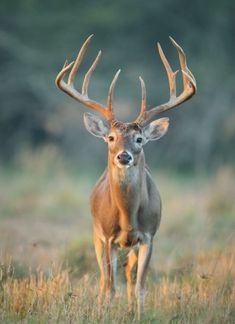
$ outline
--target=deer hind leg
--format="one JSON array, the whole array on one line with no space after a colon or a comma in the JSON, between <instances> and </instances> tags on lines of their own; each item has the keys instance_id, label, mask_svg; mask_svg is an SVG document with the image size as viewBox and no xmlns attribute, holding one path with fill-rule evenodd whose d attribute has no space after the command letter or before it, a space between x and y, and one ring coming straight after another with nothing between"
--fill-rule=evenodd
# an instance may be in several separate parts
<instances>
[{"instance_id":1,"label":"deer hind leg","mask_svg":"<svg viewBox=\"0 0 235 324\"><path fill-rule=\"evenodd\" d=\"M144 285L146 277L148 267L151 256L152 250L152 242L149 238L149 242L143 243L139 246L138 258L137 273L137 278L136 282L135 293L137 298L138 316L138 320L140 320L142 316L143 312L144 298Z\"/></svg>"},{"instance_id":2,"label":"deer hind leg","mask_svg":"<svg viewBox=\"0 0 235 324\"><path fill-rule=\"evenodd\" d=\"M132 271L137 262L137 256L135 251L133 250L132 250L127 254L126 258L124 266L125 266L125 273L127 285L127 290L128 304L128 308L129 312L132 312L133 308L133 284L132 275Z\"/></svg>"},{"instance_id":3,"label":"deer hind leg","mask_svg":"<svg viewBox=\"0 0 235 324\"><path fill-rule=\"evenodd\" d=\"M95 233L93 237L96 256L100 271L99 293L98 300L100 307L103 301L105 285L105 270L103 256L104 258L104 245L100 238L99 238Z\"/></svg>"}]
</instances>

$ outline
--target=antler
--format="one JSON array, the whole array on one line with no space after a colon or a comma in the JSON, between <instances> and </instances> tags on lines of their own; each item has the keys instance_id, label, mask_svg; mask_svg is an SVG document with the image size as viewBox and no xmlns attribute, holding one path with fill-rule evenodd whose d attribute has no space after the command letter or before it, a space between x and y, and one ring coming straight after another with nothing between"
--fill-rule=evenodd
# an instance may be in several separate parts
<instances>
[{"instance_id":1,"label":"antler","mask_svg":"<svg viewBox=\"0 0 235 324\"><path fill-rule=\"evenodd\" d=\"M119 74L121 70L118 70L113 79L110 85L107 100L107 107L106 107L99 103L90 99L88 96L88 86L90 78L98 63L100 59L101 55L101 51L98 52L98 54L86 74L83 81L81 93L77 91L74 87L74 81L75 75L81 62L84 55L91 39L93 35L90 35L86 40L82 46L77 56L76 60L68 64L67 60L62 69L58 74L55 81L57 87L70 96L81 103L90 108L95 110L103 115L106 119L110 121L110 120L114 119L114 115L112 107L112 101L113 93ZM68 77L68 81L66 83L63 79L67 71L71 70Z\"/></svg>"},{"instance_id":2,"label":"antler","mask_svg":"<svg viewBox=\"0 0 235 324\"><path fill-rule=\"evenodd\" d=\"M183 83L183 89L182 93L178 96L176 94L176 83L175 81L178 71L173 72L169 64L159 43L157 45L160 57L166 71L168 79L170 94L170 98L168 102L155 107L148 111L146 111L146 93L145 86L144 82L140 76L140 79L142 92L142 96L141 107L140 113L135 122L140 123L138 124L143 124L147 122L155 115L173 108L179 105L185 101L191 98L197 91L196 82L195 78L192 73L187 66L186 61L186 57L184 52L182 48L175 42L173 38L169 37L178 54L179 58L182 75Z\"/></svg>"}]
</instances>

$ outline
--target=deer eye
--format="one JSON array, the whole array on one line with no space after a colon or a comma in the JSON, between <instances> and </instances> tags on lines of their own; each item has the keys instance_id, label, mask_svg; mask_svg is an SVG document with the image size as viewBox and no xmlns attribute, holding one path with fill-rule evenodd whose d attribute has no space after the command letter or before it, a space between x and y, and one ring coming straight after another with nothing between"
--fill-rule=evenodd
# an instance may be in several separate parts
<instances>
[{"instance_id":1,"label":"deer eye","mask_svg":"<svg viewBox=\"0 0 235 324\"><path fill-rule=\"evenodd\" d=\"M136 140L137 143L142 143L142 138L140 137L139 136Z\"/></svg>"},{"instance_id":2,"label":"deer eye","mask_svg":"<svg viewBox=\"0 0 235 324\"><path fill-rule=\"evenodd\" d=\"M113 137L112 135L108 136L109 143L110 142L114 141L114 136Z\"/></svg>"}]
</instances>

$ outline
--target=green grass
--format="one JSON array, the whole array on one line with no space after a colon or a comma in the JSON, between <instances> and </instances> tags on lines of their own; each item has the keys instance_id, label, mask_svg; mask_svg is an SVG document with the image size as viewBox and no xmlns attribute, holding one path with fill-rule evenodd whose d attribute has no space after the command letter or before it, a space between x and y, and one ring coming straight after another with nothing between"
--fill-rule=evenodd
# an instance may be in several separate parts
<instances>
[{"instance_id":1,"label":"green grass","mask_svg":"<svg viewBox=\"0 0 235 324\"><path fill-rule=\"evenodd\" d=\"M0 323L137 323L136 317L127 313L123 267L124 253L119 254L119 265L118 290L111 308L105 306L101 314L98 311L97 299L98 283L98 267L95 260L92 239L91 217L89 211L89 194L96 177L72 172L56 152L44 151L34 155L24 156L23 160L19 160L18 169L4 168L0 169L0 242L1 249L0 268ZM160 191L163 202L163 214L161 226L155 240L154 250L146 286L145 316L142 323L235 323L235 290L234 283L235 275L234 256L235 236L235 175L231 168L222 167L212 175L185 175L165 171L153 172Z\"/></svg>"}]
</instances>

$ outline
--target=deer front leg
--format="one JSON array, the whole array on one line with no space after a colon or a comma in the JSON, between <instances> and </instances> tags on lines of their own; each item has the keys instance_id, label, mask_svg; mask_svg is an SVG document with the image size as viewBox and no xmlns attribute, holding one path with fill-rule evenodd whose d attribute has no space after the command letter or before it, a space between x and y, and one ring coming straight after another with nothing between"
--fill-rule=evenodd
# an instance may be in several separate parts
<instances>
[{"instance_id":1,"label":"deer front leg","mask_svg":"<svg viewBox=\"0 0 235 324\"><path fill-rule=\"evenodd\" d=\"M136 265L137 259L136 252L133 250L131 250L126 257L125 264L125 273L127 285L127 290L128 304L128 308L129 312L132 312L133 308L133 288L132 275L132 271L135 265Z\"/></svg>"},{"instance_id":2,"label":"deer front leg","mask_svg":"<svg viewBox=\"0 0 235 324\"><path fill-rule=\"evenodd\" d=\"M105 246L106 250L106 267L107 271L106 284L106 293L109 300L109 301L114 297L116 289L116 283L117 263L117 252L116 248L112 242L112 237L110 240L106 242Z\"/></svg>"},{"instance_id":3,"label":"deer front leg","mask_svg":"<svg viewBox=\"0 0 235 324\"><path fill-rule=\"evenodd\" d=\"M137 298L138 316L138 320L140 320L142 316L143 312L144 298L144 285L146 277L147 271L147 270L151 256L152 250L152 240L148 238L148 241L140 244L139 249L138 257L137 276L135 291L136 296Z\"/></svg>"},{"instance_id":4,"label":"deer front leg","mask_svg":"<svg viewBox=\"0 0 235 324\"><path fill-rule=\"evenodd\" d=\"M100 307L103 301L105 284L105 272L103 259L104 249L104 245L100 238L94 233L93 239L95 248L96 256L100 271L100 277L99 288L99 292L98 301Z\"/></svg>"}]
</instances>

